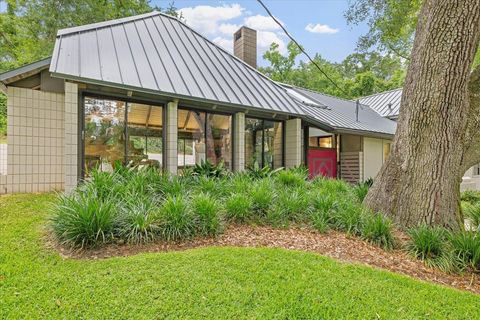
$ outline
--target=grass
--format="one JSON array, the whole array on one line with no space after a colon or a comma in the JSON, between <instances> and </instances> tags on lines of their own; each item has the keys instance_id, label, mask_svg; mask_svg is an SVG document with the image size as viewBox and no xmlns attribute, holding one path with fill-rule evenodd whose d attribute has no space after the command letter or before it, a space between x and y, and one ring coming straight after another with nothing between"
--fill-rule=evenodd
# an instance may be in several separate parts
<instances>
[{"instance_id":1,"label":"grass","mask_svg":"<svg viewBox=\"0 0 480 320\"><path fill-rule=\"evenodd\" d=\"M348 319L475 319L480 317L479 296L359 265L339 263L331 259L308 253L278 249L254 248L208 248L166 253L148 253L102 260L76 260L62 259L55 251L45 248L42 240L53 195L10 195L0 197L0 318L57 319L74 318L97 319L129 318L136 319L154 318L185 319L211 318L230 319L301 319L305 318Z\"/></svg>"}]
</instances>

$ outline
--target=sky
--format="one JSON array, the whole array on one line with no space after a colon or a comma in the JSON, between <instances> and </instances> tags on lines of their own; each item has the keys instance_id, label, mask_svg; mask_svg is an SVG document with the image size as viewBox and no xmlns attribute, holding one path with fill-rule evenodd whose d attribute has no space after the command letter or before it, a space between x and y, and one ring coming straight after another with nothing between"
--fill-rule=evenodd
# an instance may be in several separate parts
<instances>
[{"instance_id":1,"label":"sky","mask_svg":"<svg viewBox=\"0 0 480 320\"><path fill-rule=\"evenodd\" d=\"M348 26L343 14L348 7L348 0L264 0L264 2L276 18L282 22L288 31L307 51L312 56L318 53L329 61L341 62L345 57L354 52L358 38L368 30L367 25ZM187 24L231 52L233 48L233 34L240 26L245 25L257 30L257 38L258 64L262 66L267 65L261 56L267 50L272 42L278 43L281 52L285 54L288 39L257 1L253 0L239 1L199 0L176 0L175 5L182 12ZM167 7L170 0L152 0L151 4L163 8ZM306 56L300 58L306 61Z\"/></svg>"},{"instance_id":2,"label":"sky","mask_svg":"<svg viewBox=\"0 0 480 320\"><path fill-rule=\"evenodd\" d=\"M289 32L305 49L312 57L317 53L331 62L340 62L347 56L354 52L358 38L368 30L367 25L349 26L344 17L344 13L348 6L348 0L264 0L264 2L276 18L280 20ZM221 1L217 0L175 0L175 6L182 12L187 24L214 42L231 52L233 48L233 33L243 25L245 25L257 30L257 64L264 67L267 63L262 58L263 53L267 50L272 42L278 43L280 51L284 54L289 40L256 0ZM165 9L172 0L151 0L151 4ZM4 11L6 7L5 0L0 0L0 12ZM307 57L303 56L299 58L305 61Z\"/></svg>"}]
</instances>

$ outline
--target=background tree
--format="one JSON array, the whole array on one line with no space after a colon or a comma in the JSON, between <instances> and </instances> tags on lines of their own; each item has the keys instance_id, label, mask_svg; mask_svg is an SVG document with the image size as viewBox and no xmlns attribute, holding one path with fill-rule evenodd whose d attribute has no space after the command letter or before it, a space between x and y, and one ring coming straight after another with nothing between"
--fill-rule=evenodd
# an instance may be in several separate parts
<instances>
[{"instance_id":1,"label":"background tree","mask_svg":"<svg viewBox=\"0 0 480 320\"><path fill-rule=\"evenodd\" d=\"M472 73L480 36L480 2L476 0L424 0L418 18L412 50L403 92L398 126L390 155L383 166L365 200L366 204L375 210L388 214L400 225L406 227L422 223L441 225L456 228L463 226L463 220L460 209L459 189L462 176L467 169L480 161L480 67L476 67ZM381 3L381 0L371 1L362 0L359 2L368 2ZM384 0L385 6L390 6L393 2Z\"/></svg>"},{"instance_id":2,"label":"background tree","mask_svg":"<svg viewBox=\"0 0 480 320\"><path fill-rule=\"evenodd\" d=\"M405 76L405 66L401 59L391 54L382 55L376 52L354 53L348 56L341 63L332 63L323 58L317 53L313 60L344 90L340 90L329 81L318 69L315 65L309 62L297 61L301 50L291 41L287 47L287 54L283 55L279 52L277 44L273 43L269 50L262 56L270 64L266 67L258 69L274 80L311 89L328 94L346 98L354 98L401 87Z\"/></svg>"}]
</instances>

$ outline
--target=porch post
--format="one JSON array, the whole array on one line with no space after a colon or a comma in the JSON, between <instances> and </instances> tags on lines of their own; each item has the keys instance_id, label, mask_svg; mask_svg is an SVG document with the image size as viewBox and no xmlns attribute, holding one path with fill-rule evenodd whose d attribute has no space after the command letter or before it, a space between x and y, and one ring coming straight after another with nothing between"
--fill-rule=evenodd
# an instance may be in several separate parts
<instances>
[{"instance_id":1,"label":"porch post","mask_svg":"<svg viewBox=\"0 0 480 320\"><path fill-rule=\"evenodd\" d=\"M65 192L69 192L77 186L78 180L79 165L78 160L78 84L65 81L65 113L64 124L65 128L64 165L64 188Z\"/></svg>"},{"instance_id":2,"label":"porch post","mask_svg":"<svg viewBox=\"0 0 480 320\"><path fill-rule=\"evenodd\" d=\"M239 112L234 114L234 119L233 124L234 122L233 134L234 132L233 141L233 171L237 172L238 171L243 171L245 168L245 113Z\"/></svg>"},{"instance_id":3,"label":"porch post","mask_svg":"<svg viewBox=\"0 0 480 320\"><path fill-rule=\"evenodd\" d=\"M166 109L165 130L166 128L165 151L166 155L165 160L165 170L173 175L177 175L178 159L177 149L178 135L177 113L178 109L178 100L174 100L174 101L167 103Z\"/></svg>"},{"instance_id":4,"label":"porch post","mask_svg":"<svg viewBox=\"0 0 480 320\"><path fill-rule=\"evenodd\" d=\"M301 146L302 144L301 123L301 119L298 118L294 119L286 120L285 125L286 134L285 143L285 167L289 168L301 165L302 157L302 150Z\"/></svg>"}]
</instances>

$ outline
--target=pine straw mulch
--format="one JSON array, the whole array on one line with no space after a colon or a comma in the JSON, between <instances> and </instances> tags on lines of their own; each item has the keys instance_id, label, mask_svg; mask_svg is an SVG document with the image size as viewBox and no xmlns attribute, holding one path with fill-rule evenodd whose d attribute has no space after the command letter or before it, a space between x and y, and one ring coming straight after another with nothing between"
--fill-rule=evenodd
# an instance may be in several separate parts
<instances>
[{"instance_id":1,"label":"pine straw mulch","mask_svg":"<svg viewBox=\"0 0 480 320\"><path fill-rule=\"evenodd\" d=\"M410 256L405 252L399 249L386 251L367 242L357 237L352 237L336 231L332 231L322 234L309 229L294 228L278 229L262 226L233 225L228 227L224 233L216 238L198 238L187 242L173 243L158 242L149 244L137 245L108 245L104 247L93 249L73 251L63 247L56 246L64 258L85 259L100 259L118 256L128 256L143 252L156 252L177 251L203 247L218 246L253 247L260 247L281 248L311 252L327 256L344 262L364 264L373 267L387 270L422 280L436 283L480 294L480 282L476 274L468 273L460 275L448 274L439 270L427 267L424 263ZM398 239L405 241L401 234L397 234Z\"/></svg>"}]
</instances>

